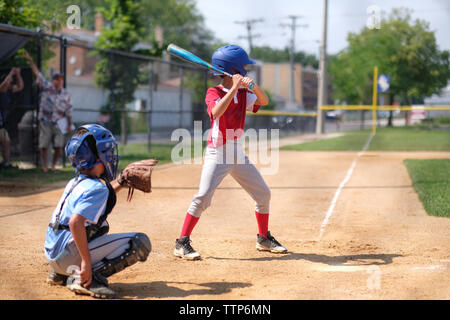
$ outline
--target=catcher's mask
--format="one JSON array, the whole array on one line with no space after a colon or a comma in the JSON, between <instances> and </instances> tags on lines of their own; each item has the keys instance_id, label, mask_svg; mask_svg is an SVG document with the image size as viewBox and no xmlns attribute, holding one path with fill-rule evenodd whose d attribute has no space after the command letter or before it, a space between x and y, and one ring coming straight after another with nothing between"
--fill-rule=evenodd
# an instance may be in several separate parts
<instances>
[{"instance_id":1,"label":"catcher's mask","mask_svg":"<svg viewBox=\"0 0 450 320\"><path fill-rule=\"evenodd\" d=\"M80 136L73 136L67 144L65 149L66 155L77 173L81 171L90 169L100 162L105 166L105 176L110 181L116 178L119 160L118 145L114 137L110 131L99 125L95 124L86 124L77 129L77 133L81 128L88 131Z\"/></svg>"}]
</instances>

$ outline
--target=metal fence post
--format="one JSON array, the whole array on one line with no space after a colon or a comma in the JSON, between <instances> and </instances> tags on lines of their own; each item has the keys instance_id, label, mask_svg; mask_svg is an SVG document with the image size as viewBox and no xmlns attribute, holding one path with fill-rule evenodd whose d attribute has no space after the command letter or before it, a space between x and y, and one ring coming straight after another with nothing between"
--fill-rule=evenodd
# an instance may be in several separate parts
<instances>
[{"instance_id":1,"label":"metal fence post","mask_svg":"<svg viewBox=\"0 0 450 320\"><path fill-rule=\"evenodd\" d=\"M205 97L208 89L208 72L206 69L203 73L204 87L204 95Z\"/></svg>"},{"instance_id":2,"label":"metal fence post","mask_svg":"<svg viewBox=\"0 0 450 320\"><path fill-rule=\"evenodd\" d=\"M123 145L127 145L128 135L128 131L127 133L128 128L127 121L128 114L126 105L122 98L121 100L120 98L120 109L121 117L120 121L121 121L120 125L121 135L121 141ZM120 58L115 61L119 60L119 63L124 63L122 59L119 57Z\"/></svg>"},{"instance_id":3,"label":"metal fence post","mask_svg":"<svg viewBox=\"0 0 450 320\"><path fill-rule=\"evenodd\" d=\"M41 89L37 86L36 96L36 100L35 105L36 105L35 112L33 112L33 126L32 124L33 132L33 152L35 156L35 162L37 168L39 165L40 155L40 151L38 146L39 144L39 120L38 118L40 106L40 95ZM39 35L37 38L36 64L38 69L41 70L42 66L42 39L41 32L39 29Z\"/></svg>"},{"instance_id":4,"label":"metal fence post","mask_svg":"<svg viewBox=\"0 0 450 320\"><path fill-rule=\"evenodd\" d=\"M66 60L67 50L66 51L67 43L67 39L63 37L63 38L60 39L60 71L63 75L63 79L64 83L63 82L63 87L65 90L67 86L66 83L67 78L66 71L66 64L67 58ZM64 151L63 151L61 157L62 155L62 165L64 169L66 166L66 155ZM66 134L64 131L63 135L66 139Z\"/></svg>"},{"instance_id":5,"label":"metal fence post","mask_svg":"<svg viewBox=\"0 0 450 320\"><path fill-rule=\"evenodd\" d=\"M360 130L363 130L364 128L365 114L365 110L361 110L360 113L361 111L360 117L361 115L360 122L361 120L360 126Z\"/></svg>"},{"instance_id":6,"label":"metal fence post","mask_svg":"<svg viewBox=\"0 0 450 320\"><path fill-rule=\"evenodd\" d=\"M182 128L183 126L183 119L182 115L183 111L183 85L184 69L185 68L181 67L179 73L180 80L179 93L179 128Z\"/></svg>"},{"instance_id":7,"label":"metal fence post","mask_svg":"<svg viewBox=\"0 0 450 320\"><path fill-rule=\"evenodd\" d=\"M204 88L203 97L207 97L206 96L208 89L208 70L205 70L203 74L204 74ZM205 131L204 125L205 113L204 108L202 108L196 112L200 112L201 117L200 118L202 122L202 133L204 129ZM202 105L203 107L203 104Z\"/></svg>"},{"instance_id":8,"label":"metal fence post","mask_svg":"<svg viewBox=\"0 0 450 320\"><path fill-rule=\"evenodd\" d=\"M151 140L152 128L152 121L153 99L153 69L153 62L152 60L149 64L149 101L147 109L147 137L148 135L147 141L147 145L149 153L151 150L151 144L152 138Z\"/></svg>"},{"instance_id":9,"label":"metal fence post","mask_svg":"<svg viewBox=\"0 0 450 320\"><path fill-rule=\"evenodd\" d=\"M115 124L116 116L115 118L116 114L117 111L115 105L115 93L113 89L109 87L109 95L108 99L110 104L110 112L112 120L111 129L113 133L115 128L116 122ZM110 81L110 83L111 87L113 82L114 84L115 78L114 68L111 68ZM111 61L111 65L114 65L114 54L110 53L109 53L108 57Z\"/></svg>"},{"instance_id":10,"label":"metal fence post","mask_svg":"<svg viewBox=\"0 0 450 320\"><path fill-rule=\"evenodd\" d=\"M64 77L63 76L64 82L63 87L66 88L66 82L67 78L66 73L66 57L67 51L66 53L67 39L65 38L61 38L60 41L60 73L62 73Z\"/></svg>"}]
</instances>

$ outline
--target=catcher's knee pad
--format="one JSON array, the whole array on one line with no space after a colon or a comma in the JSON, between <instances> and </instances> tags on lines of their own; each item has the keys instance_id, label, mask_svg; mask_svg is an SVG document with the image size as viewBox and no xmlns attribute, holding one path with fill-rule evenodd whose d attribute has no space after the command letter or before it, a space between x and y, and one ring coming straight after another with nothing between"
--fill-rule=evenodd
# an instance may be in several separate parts
<instances>
[{"instance_id":1,"label":"catcher's knee pad","mask_svg":"<svg viewBox=\"0 0 450 320\"><path fill-rule=\"evenodd\" d=\"M130 247L124 253L117 257L112 259L103 259L104 266L97 271L105 277L108 277L123 270L139 261L146 261L147 257L151 250L151 244L149 238L145 234L141 233L137 233L130 241Z\"/></svg>"},{"instance_id":2,"label":"catcher's knee pad","mask_svg":"<svg viewBox=\"0 0 450 320\"><path fill-rule=\"evenodd\" d=\"M131 248L135 253L137 255L137 259L142 262L146 261L146 260L148 256L151 251L151 243L149 238L143 233L137 233L131 240L130 250Z\"/></svg>"}]
</instances>

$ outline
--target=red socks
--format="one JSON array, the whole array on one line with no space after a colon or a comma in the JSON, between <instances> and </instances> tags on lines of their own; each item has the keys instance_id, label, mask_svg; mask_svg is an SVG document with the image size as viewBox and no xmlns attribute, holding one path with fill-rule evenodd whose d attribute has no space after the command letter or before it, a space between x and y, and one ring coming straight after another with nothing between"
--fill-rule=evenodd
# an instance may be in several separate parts
<instances>
[{"instance_id":1,"label":"red socks","mask_svg":"<svg viewBox=\"0 0 450 320\"><path fill-rule=\"evenodd\" d=\"M259 231L259 235L266 237L267 237L268 229L269 213L263 214L264 213L259 213L255 211L255 214L257 221Z\"/></svg>"},{"instance_id":2,"label":"red socks","mask_svg":"<svg viewBox=\"0 0 450 320\"><path fill-rule=\"evenodd\" d=\"M195 217L188 213L187 212L184 222L180 236L180 238L186 236L190 236L192 231L197 223L199 219L198 217ZM263 213L259 213L255 211L256 220L258 225L259 235L266 237L267 237L268 229L269 215L268 213L264 214Z\"/></svg>"},{"instance_id":3,"label":"red socks","mask_svg":"<svg viewBox=\"0 0 450 320\"><path fill-rule=\"evenodd\" d=\"M185 219L180 236L181 239L183 236L187 236L189 237L192 231L197 223L199 219L199 217L195 217L193 216L189 213L187 213Z\"/></svg>"}]
</instances>

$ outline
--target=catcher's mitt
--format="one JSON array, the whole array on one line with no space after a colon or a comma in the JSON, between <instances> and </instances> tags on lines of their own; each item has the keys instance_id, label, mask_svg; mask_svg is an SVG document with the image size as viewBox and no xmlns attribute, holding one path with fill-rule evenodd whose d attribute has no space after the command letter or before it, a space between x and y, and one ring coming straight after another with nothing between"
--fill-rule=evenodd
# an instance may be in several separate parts
<instances>
[{"instance_id":1,"label":"catcher's mitt","mask_svg":"<svg viewBox=\"0 0 450 320\"><path fill-rule=\"evenodd\" d=\"M127 201L131 201L135 188L142 191L147 193L151 192L151 176L153 168L159 161L155 159L148 159L131 163L118 175L117 181L120 185L129 187Z\"/></svg>"}]
</instances>

